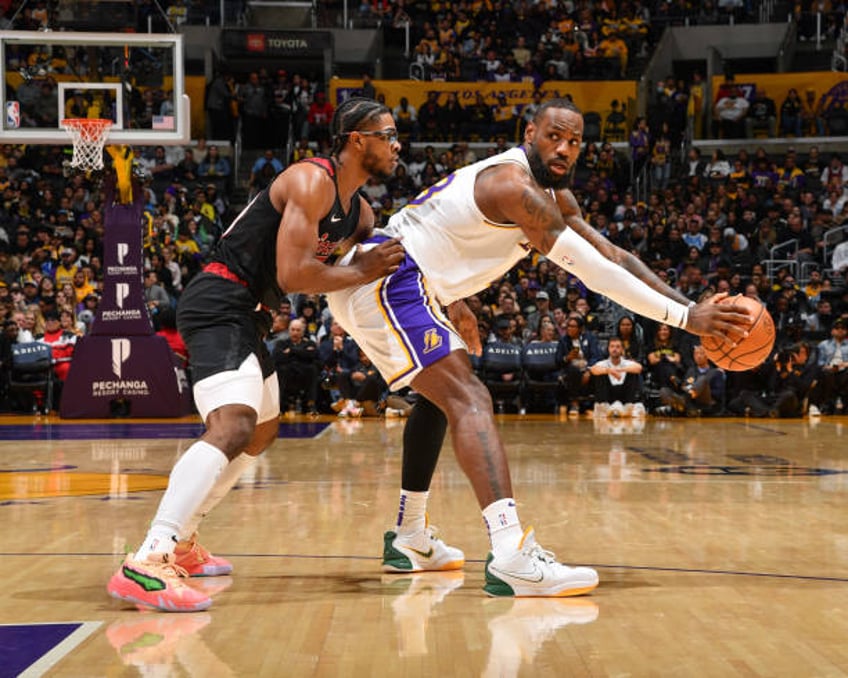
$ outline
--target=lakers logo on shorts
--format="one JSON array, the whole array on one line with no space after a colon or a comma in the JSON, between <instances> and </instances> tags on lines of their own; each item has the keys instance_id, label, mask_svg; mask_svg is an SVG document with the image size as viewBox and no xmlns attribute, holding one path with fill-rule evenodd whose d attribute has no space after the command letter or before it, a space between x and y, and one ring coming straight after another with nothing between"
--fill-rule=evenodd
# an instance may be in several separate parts
<instances>
[{"instance_id":1,"label":"lakers logo on shorts","mask_svg":"<svg viewBox=\"0 0 848 678\"><path fill-rule=\"evenodd\" d=\"M423 353L426 354L438 349L443 343L443 337L438 332L437 328L430 328L424 334L424 346Z\"/></svg>"}]
</instances>

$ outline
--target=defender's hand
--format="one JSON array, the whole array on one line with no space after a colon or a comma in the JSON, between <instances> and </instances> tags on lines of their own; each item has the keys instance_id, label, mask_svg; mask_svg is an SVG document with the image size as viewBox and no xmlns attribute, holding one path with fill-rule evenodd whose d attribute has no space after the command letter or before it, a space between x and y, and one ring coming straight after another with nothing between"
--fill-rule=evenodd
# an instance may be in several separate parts
<instances>
[{"instance_id":1,"label":"defender's hand","mask_svg":"<svg viewBox=\"0 0 848 678\"><path fill-rule=\"evenodd\" d=\"M358 244L351 264L358 269L364 278L363 282L370 282L396 271L405 256L405 252L402 247L399 239L393 238L380 243L372 248L366 249Z\"/></svg>"},{"instance_id":2,"label":"defender's hand","mask_svg":"<svg viewBox=\"0 0 848 678\"><path fill-rule=\"evenodd\" d=\"M449 305L447 309L449 318L451 322L459 333L461 337L466 344L469 354L477 356L482 356L482 345L479 333L477 318L464 301L460 300Z\"/></svg>"},{"instance_id":3,"label":"defender's hand","mask_svg":"<svg viewBox=\"0 0 848 678\"><path fill-rule=\"evenodd\" d=\"M702 336L711 336L735 343L745 337L753 319L744 307L733 304L718 303L729 295L725 293L720 293L712 296L689 309L688 319L686 328L689 332Z\"/></svg>"}]
</instances>

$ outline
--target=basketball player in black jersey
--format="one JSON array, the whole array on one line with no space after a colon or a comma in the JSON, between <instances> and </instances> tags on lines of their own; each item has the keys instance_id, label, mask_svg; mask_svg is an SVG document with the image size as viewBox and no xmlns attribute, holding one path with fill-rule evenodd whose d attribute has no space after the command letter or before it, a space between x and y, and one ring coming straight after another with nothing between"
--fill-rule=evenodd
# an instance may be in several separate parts
<instances>
[{"instance_id":1,"label":"basketball player in black jersey","mask_svg":"<svg viewBox=\"0 0 848 678\"><path fill-rule=\"evenodd\" d=\"M353 98L338 106L332 125L335 142L331 157L305 159L282 172L244 208L222 236L208 265L193 279L180 299L177 325L189 349L196 404L207 430L178 460L145 541L135 554L130 554L106 586L111 596L166 611L191 611L209 608L212 599L181 582L181 577L229 574L233 570L230 562L212 555L197 543L194 533L202 517L212 509L265 448L276 439L280 406L275 369L262 339L270 327L269 308L278 308L283 291L319 294L369 282L395 271L405 254L398 240L392 239L366 251L357 248L352 267L328 266L368 236L374 225L373 211L358 191L370 175L388 179L396 168L400 146L391 110L373 100Z\"/></svg>"}]
</instances>

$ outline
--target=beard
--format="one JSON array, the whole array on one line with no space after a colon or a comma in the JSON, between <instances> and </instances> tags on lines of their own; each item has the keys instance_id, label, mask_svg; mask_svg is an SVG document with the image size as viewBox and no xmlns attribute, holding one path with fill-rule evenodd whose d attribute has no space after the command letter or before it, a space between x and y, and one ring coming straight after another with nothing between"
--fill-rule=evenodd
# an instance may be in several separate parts
<instances>
[{"instance_id":1,"label":"beard","mask_svg":"<svg viewBox=\"0 0 848 678\"><path fill-rule=\"evenodd\" d=\"M557 190L568 188L574 173L574 166L565 174L561 176L554 175L543 161L533 145L529 145L526 151L526 154L531 171L538 184L542 187Z\"/></svg>"},{"instance_id":2,"label":"beard","mask_svg":"<svg viewBox=\"0 0 848 678\"><path fill-rule=\"evenodd\" d=\"M362 163L363 167L368 173L381 181L385 181L389 179L393 176L394 172L391 167L385 167L380 165L380 156L375 154L367 153L363 158Z\"/></svg>"}]
</instances>

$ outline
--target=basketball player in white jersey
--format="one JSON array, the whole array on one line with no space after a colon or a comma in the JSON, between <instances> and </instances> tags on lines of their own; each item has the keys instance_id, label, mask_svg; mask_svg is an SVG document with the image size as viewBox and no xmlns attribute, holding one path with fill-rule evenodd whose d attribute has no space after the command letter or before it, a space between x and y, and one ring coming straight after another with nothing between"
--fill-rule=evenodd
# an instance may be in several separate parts
<instances>
[{"instance_id":1,"label":"basketball player in white jersey","mask_svg":"<svg viewBox=\"0 0 848 678\"><path fill-rule=\"evenodd\" d=\"M717 298L696 305L658 279L637 257L611 244L582 219L580 208L567 186L582 147L583 117L570 101L555 99L543 104L527 127L523 145L461 169L425 191L390 219L388 226L369 240L374 243L401 236L406 255L397 271L374 282L328 294L331 313L371 358L393 390L409 385L446 414L458 462L470 480L489 532L491 551L485 569L485 592L495 596L567 596L588 592L598 585L598 575L592 568L564 566L536 542L532 528L522 529L517 513L505 451L495 426L491 399L485 386L473 375L463 341L440 307L452 308L508 271L533 248L578 277L589 287L640 314L701 335L742 337L749 318L745 311L733 305L716 305ZM383 566L388 572L454 568L462 553L439 540L428 528L424 514L428 492L402 489L397 529L386 534Z\"/></svg>"}]
</instances>

